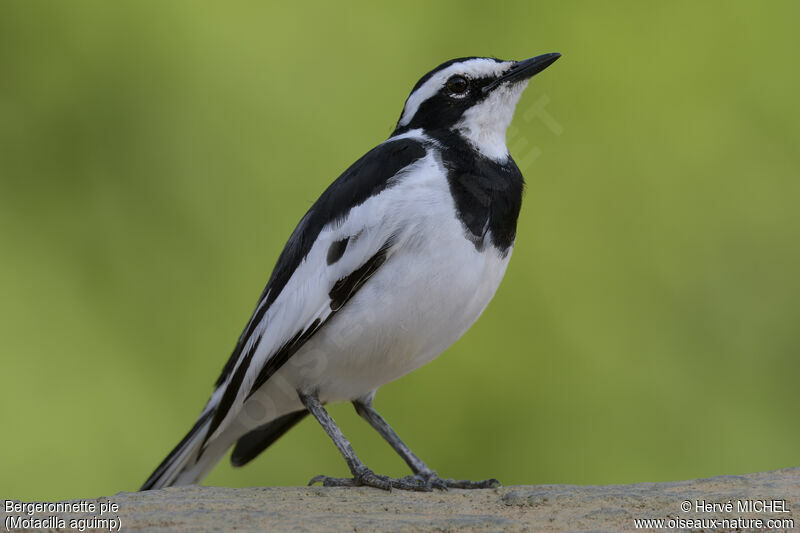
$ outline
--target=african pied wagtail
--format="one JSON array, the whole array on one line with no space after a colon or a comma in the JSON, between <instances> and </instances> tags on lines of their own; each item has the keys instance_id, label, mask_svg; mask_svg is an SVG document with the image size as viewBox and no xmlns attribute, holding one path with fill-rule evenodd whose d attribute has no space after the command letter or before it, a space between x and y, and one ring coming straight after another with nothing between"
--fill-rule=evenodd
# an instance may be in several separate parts
<instances>
[{"instance_id":1,"label":"african pied wagtail","mask_svg":"<svg viewBox=\"0 0 800 533\"><path fill-rule=\"evenodd\" d=\"M372 405L377 389L434 359L466 332L494 296L510 259L523 192L523 176L506 148L506 132L518 101L530 79L561 57L555 52L518 62L474 57L450 60L423 76L412 89L393 134L347 169L316 201L291 235L243 333L216 383L215 390L194 426L143 485L142 490L200 482L233 444L232 463L238 467L250 461L311 412L344 456L354 478L315 477L326 486L366 485L384 489L481 488L498 485L496 479L476 482L441 479L401 441ZM414 474L397 480L375 474L358 459L351 446L323 406L328 402L352 401L356 410L409 465Z\"/></svg>"}]
</instances>

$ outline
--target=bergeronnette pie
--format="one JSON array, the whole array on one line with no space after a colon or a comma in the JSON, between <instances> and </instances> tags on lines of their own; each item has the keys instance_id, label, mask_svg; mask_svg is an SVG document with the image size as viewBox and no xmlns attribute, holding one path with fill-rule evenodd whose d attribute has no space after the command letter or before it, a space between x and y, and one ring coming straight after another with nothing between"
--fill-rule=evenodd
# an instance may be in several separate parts
<instances>
[{"instance_id":1,"label":"bergeronnette pie","mask_svg":"<svg viewBox=\"0 0 800 533\"><path fill-rule=\"evenodd\" d=\"M311 412L347 461L353 478L314 477L326 486L366 486L428 491L437 488L484 488L498 485L497 480L473 481L442 479L407 447L372 406L377 389L433 360L467 331L491 300L503 277L513 249L524 181L506 146L506 133L518 101L531 78L561 57L554 52L518 62L479 57L449 60L423 76L413 87L392 136L359 159L328 187L303 217L286 244L250 319L217 381L214 392L191 430L144 483L142 490L200 482L233 444L232 461L237 467L250 461ZM364 465L323 406L328 403L350 401L358 412L408 464L414 474L397 480L377 474Z\"/></svg>"}]
</instances>

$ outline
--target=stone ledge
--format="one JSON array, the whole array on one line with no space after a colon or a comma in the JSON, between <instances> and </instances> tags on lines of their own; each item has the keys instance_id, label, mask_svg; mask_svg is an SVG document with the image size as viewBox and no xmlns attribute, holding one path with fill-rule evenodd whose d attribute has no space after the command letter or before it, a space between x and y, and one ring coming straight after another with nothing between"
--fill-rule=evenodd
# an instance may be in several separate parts
<instances>
[{"instance_id":1,"label":"stone ledge","mask_svg":"<svg viewBox=\"0 0 800 533\"><path fill-rule=\"evenodd\" d=\"M800 467L779 471L678 482L596 486L550 485L512 486L476 491L455 490L429 493L388 492L367 488L267 487L237 489L214 487L181 487L141 493L121 493L109 498L99 498L93 502L110 500L118 505L123 531L332 531L452 531L465 529L472 531L613 531L634 530L635 518L763 518L793 519L799 529L800 507ZM737 500L785 500L786 512L737 512ZM700 513L694 508L696 500L721 504L732 501L732 512L722 509ZM692 510L684 513L679 506L686 500L691 502ZM67 519L90 515L54 513ZM51 516L53 512L33 516Z\"/></svg>"}]
</instances>

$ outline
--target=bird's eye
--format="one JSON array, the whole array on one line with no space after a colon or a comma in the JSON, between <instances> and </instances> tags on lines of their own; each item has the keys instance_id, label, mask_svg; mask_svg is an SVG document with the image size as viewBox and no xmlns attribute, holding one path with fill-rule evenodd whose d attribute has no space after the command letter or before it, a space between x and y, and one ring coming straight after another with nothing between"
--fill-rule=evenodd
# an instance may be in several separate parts
<instances>
[{"instance_id":1,"label":"bird's eye","mask_svg":"<svg viewBox=\"0 0 800 533\"><path fill-rule=\"evenodd\" d=\"M458 75L454 75L448 79L446 84L449 91L454 94L462 94L467 91L469 83L465 77Z\"/></svg>"}]
</instances>

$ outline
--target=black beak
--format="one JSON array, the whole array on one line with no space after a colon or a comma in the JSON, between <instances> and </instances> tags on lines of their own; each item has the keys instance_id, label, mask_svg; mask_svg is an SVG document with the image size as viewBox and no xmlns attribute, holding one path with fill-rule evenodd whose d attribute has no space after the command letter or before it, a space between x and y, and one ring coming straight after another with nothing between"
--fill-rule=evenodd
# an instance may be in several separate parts
<instances>
[{"instance_id":1,"label":"black beak","mask_svg":"<svg viewBox=\"0 0 800 533\"><path fill-rule=\"evenodd\" d=\"M515 63L507 72L489 84L483 87L482 91L485 93L492 90L502 83L522 81L530 78L541 72L561 57L561 53L548 53Z\"/></svg>"}]
</instances>

